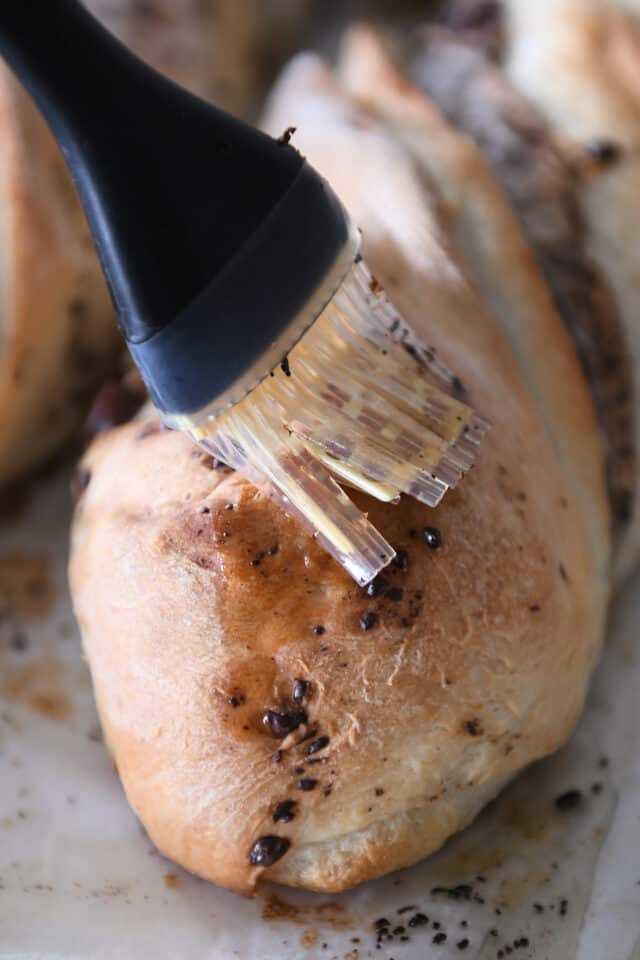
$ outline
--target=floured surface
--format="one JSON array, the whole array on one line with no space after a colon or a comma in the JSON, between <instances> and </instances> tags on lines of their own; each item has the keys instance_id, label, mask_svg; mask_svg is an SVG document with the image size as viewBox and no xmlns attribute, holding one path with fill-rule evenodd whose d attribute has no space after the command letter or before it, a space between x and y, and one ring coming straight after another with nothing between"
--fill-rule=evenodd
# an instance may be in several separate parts
<instances>
[{"instance_id":1,"label":"floured surface","mask_svg":"<svg viewBox=\"0 0 640 960\"><path fill-rule=\"evenodd\" d=\"M0 530L0 595L4 617L0 623L0 956L4 958L158 958L184 956L198 960L331 958L401 960L462 956L489 960L518 940L513 956L573 960L632 957L640 936L640 837L636 828L640 793L640 751L634 741L640 724L637 690L640 677L634 632L640 612L637 581L631 584L616 607L610 644L578 735L560 755L529 770L470 828L429 861L343 895L321 896L267 887L253 900L246 900L192 878L157 855L128 808L99 736L91 692L65 588L68 471L40 485L25 512ZM3 589L1 557L20 552L26 581ZM582 791L581 802L565 812L557 812L555 798L572 788ZM392 937L378 948L374 920L386 918ZM460 886L453 896L432 888Z\"/></svg>"}]
</instances>

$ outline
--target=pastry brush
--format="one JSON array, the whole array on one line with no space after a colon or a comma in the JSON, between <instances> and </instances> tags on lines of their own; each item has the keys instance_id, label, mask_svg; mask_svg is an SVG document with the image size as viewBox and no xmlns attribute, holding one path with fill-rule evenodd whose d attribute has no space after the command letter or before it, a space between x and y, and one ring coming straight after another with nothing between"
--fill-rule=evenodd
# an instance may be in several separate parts
<instances>
[{"instance_id":1,"label":"pastry brush","mask_svg":"<svg viewBox=\"0 0 640 960\"><path fill-rule=\"evenodd\" d=\"M75 0L2 0L0 7L0 52L32 95L61 147L83 204L129 350L165 423L189 433L203 448L256 483L265 482L286 510L308 523L323 546L364 586L394 557L393 548L348 497L345 486L394 502L404 493L434 507L471 465L487 423L459 398L459 381L413 335L359 256L360 235L337 196L285 137L274 139L182 89L138 59Z\"/></svg>"}]
</instances>

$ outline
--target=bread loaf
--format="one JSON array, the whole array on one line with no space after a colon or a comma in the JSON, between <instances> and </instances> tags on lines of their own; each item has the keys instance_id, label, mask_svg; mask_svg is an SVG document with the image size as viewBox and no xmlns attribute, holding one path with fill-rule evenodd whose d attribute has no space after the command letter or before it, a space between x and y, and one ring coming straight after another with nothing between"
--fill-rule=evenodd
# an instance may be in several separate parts
<instances>
[{"instance_id":1,"label":"bread loaf","mask_svg":"<svg viewBox=\"0 0 640 960\"><path fill-rule=\"evenodd\" d=\"M613 439L618 475L627 478L626 495L620 505L625 517L616 555L616 579L619 584L639 560L640 548L640 328L637 312L637 292L640 288L640 248L637 241L640 212L640 158L637 147L640 130L640 23L634 14L617 6L584 0L540 0L533 4L523 0L506 0L505 69L513 84L538 107L575 172L588 252L610 284L624 332L621 346L614 337L604 358L613 375L631 363L631 383L622 385L610 401L627 410L631 428L619 431Z\"/></svg>"},{"instance_id":2,"label":"bread loaf","mask_svg":"<svg viewBox=\"0 0 640 960\"><path fill-rule=\"evenodd\" d=\"M578 361L517 223L478 150L387 64L373 39L350 49L337 75L314 56L296 58L272 95L265 123L273 133L296 125L295 143L333 184L363 230L363 254L409 323L457 375L466 399L493 424L475 468L435 511L404 497L397 506L358 497L359 504L398 551L398 560L370 590L359 588L298 523L278 508L266 494L206 457L184 437L138 421L97 438L81 464L83 492L75 514L70 571L72 594L107 742L131 805L162 852L196 874L248 894L262 877L315 890L341 890L418 860L464 826L524 766L565 742L578 717L602 637L608 590L608 504L595 416Z\"/></svg>"}]
</instances>

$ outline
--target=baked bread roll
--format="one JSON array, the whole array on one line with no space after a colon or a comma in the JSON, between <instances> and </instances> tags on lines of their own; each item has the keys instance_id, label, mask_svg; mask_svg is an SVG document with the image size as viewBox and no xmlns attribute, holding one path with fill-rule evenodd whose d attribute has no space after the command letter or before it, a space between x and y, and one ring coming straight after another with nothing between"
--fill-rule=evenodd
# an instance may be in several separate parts
<instances>
[{"instance_id":1,"label":"baked bread roll","mask_svg":"<svg viewBox=\"0 0 640 960\"><path fill-rule=\"evenodd\" d=\"M640 551L640 326L636 297L640 286L640 247L637 242L640 217L640 157L637 146L640 130L640 21L628 10L590 0L507 0L505 7L505 69L513 84L537 106L574 169L588 252L607 279L614 295L624 334L624 350L609 348L605 359L614 374L630 359L632 382L629 387L621 385L617 402L630 408L631 430L616 439L617 469L631 478L624 507L626 524L616 556L616 578L619 583L636 564ZM640 13L640 4L625 3Z\"/></svg>"},{"instance_id":2,"label":"baked bread roll","mask_svg":"<svg viewBox=\"0 0 640 960\"><path fill-rule=\"evenodd\" d=\"M607 562L609 513L595 416L578 362L514 218L478 151L386 64L372 42L375 97L354 90L352 47L337 77L316 57L301 56L288 68L272 96L266 123L273 132L296 125L296 143L333 184L364 231L364 255L410 325L459 377L466 399L493 424L474 471L433 511L406 497L397 506L355 497L399 553L397 561L370 590L359 588L301 525L239 476L212 462L183 436L137 421L96 439L81 464L82 493L73 525L70 583L105 736L131 805L162 853L204 878L249 894L261 877L318 891L338 891L417 861L463 827L523 766L561 746L574 728L602 637L608 590ZM523 314L514 314L519 290Z\"/></svg>"},{"instance_id":3,"label":"baked bread roll","mask_svg":"<svg viewBox=\"0 0 640 960\"><path fill-rule=\"evenodd\" d=\"M421 31L418 51L411 64L412 74L457 128L470 136L483 152L510 201L551 292L557 310L573 340L595 402L605 454L615 547L624 538L637 479L628 458L622 455L633 433L633 368L626 350L626 336L615 301L602 271L590 256L572 159L559 147L543 116L526 96L516 89L491 54L499 53L502 31L499 19L490 23L494 40L487 53L487 25L478 42L477 32L465 28L475 8L477 18L487 9L483 0L464 0L454 3L451 10L455 31L432 26Z\"/></svg>"},{"instance_id":4,"label":"baked bread roll","mask_svg":"<svg viewBox=\"0 0 640 960\"><path fill-rule=\"evenodd\" d=\"M81 424L96 386L111 372L121 348L111 305L84 216L57 145L29 99L4 64L0 63L0 185L2 200L2 234L0 244L2 288L0 352L0 486L51 455Z\"/></svg>"},{"instance_id":5,"label":"baked bread roll","mask_svg":"<svg viewBox=\"0 0 640 960\"><path fill-rule=\"evenodd\" d=\"M6 67L0 63L0 189L2 197L3 227L0 243L2 302L0 321L0 485L5 484L49 457L80 428L98 386L108 377L118 372L123 343L115 325L113 310L86 221L59 149L33 104ZM136 3L131 0L93 0L94 11L152 62L186 84L203 91L212 87L211 68L205 55L208 39L206 17L192 4L173 11L183 15L181 32L168 43L167 2ZM199 56L191 56L197 35Z\"/></svg>"}]
</instances>

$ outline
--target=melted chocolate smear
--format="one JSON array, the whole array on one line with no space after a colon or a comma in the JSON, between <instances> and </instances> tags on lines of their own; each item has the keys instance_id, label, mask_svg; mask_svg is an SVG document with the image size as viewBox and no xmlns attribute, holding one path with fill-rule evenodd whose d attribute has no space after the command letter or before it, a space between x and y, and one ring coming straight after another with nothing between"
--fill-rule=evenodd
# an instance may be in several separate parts
<instances>
[{"instance_id":1,"label":"melted chocolate smear","mask_svg":"<svg viewBox=\"0 0 640 960\"><path fill-rule=\"evenodd\" d=\"M394 557L392 562L395 567L403 572L406 572L408 568L409 559L407 551L401 548L396 550L396 556Z\"/></svg>"},{"instance_id":2,"label":"melted chocolate smear","mask_svg":"<svg viewBox=\"0 0 640 960\"><path fill-rule=\"evenodd\" d=\"M263 718L263 722L269 729L273 736L282 739L295 730L307 720L307 714L302 708L295 708L285 713L282 713L272 709L268 710Z\"/></svg>"},{"instance_id":3,"label":"melted chocolate smear","mask_svg":"<svg viewBox=\"0 0 640 960\"><path fill-rule=\"evenodd\" d=\"M253 866L259 866L268 867L272 865L282 857L286 853L290 846L290 842L287 838L273 835L266 835L258 840L253 846L249 854L249 863Z\"/></svg>"},{"instance_id":4,"label":"melted chocolate smear","mask_svg":"<svg viewBox=\"0 0 640 960\"><path fill-rule=\"evenodd\" d=\"M388 583L382 576L378 575L375 579L368 584L366 588L366 592L369 597L375 597L384 594L388 588Z\"/></svg>"},{"instance_id":5,"label":"melted chocolate smear","mask_svg":"<svg viewBox=\"0 0 640 960\"><path fill-rule=\"evenodd\" d=\"M430 526L423 529L423 536L427 546L431 549L437 549L441 546L442 542L441 534L439 529Z\"/></svg>"},{"instance_id":6,"label":"melted chocolate smear","mask_svg":"<svg viewBox=\"0 0 640 960\"><path fill-rule=\"evenodd\" d=\"M322 750L328 746L330 739L328 736L321 736L315 740L310 743L307 749L307 755L312 755Z\"/></svg>"},{"instance_id":7,"label":"melted chocolate smear","mask_svg":"<svg viewBox=\"0 0 640 960\"><path fill-rule=\"evenodd\" d=\"M299 780L296 784L296 788L304 792L308 792L314 790L318 783L317 779L306 778Z\"/></svg>"},{"instance_id":8,"label":"melted chocolate smear","mask_svg":"<svg viewBox=\"0 0 640 960\"><path fill-rule=\"evenodd\" d=\"M295 815L295 808L297 805L296 801L292 800L286 800L277 804L273 814L273 821L287 823L294 819Z\"/></svg>"},{"instance_id":9,"label":"melted chocolate smear","mask_svg":"<svg viewBox=\"0 0 640 960\"><path fill-rule=\"evenodd\" d=\"M367 631L373 628L377 625L379 619L377 614L372 611L367 611L360 619L360 626L363 631Z\"/></svg>"},{"instance_id":10,"label":"melted chocolate smear","mask_svg":"<svg viewBox=\"0 0 640 960\"><path fill-rule=\"evenodd\" d=\"M583 796L581 791L577 789L571 789L558 796L555 801L555 806L557 810L563 813L573 811L579 808L582 804Z\"/></svg>"},{"instance_id":11,"label":"melted chocolate smear","mask_svg":"<svg viewBox=\"0 0 640 960\"><path fill-rule=\"evenodd\" d=\"M309 681L300 678L296 678L293 686L292 695L293 700L298 703L302 702L307 695L310 685Z\"/></svg>"}]
</instances>

